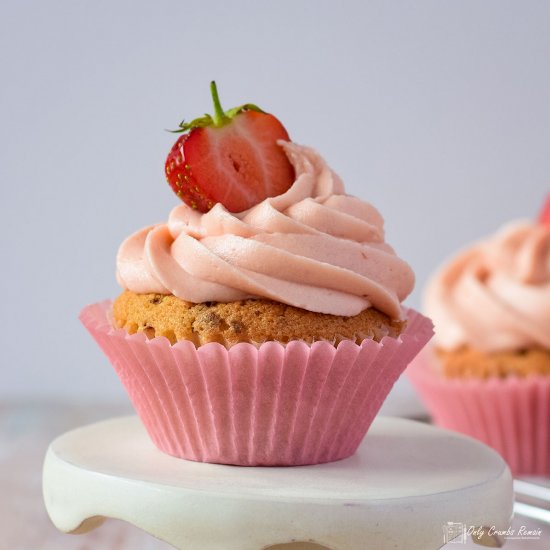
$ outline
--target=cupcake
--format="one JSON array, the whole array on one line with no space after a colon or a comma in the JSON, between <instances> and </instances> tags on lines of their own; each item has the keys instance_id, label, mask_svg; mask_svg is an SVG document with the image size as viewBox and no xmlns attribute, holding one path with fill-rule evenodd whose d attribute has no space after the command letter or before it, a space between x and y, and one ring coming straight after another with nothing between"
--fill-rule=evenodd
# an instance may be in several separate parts
<instances>
[{"instance_id":1,"label":"cupcake","mask_svg":"<svg viewBox=\"0 0 550 550\"><path fill-rule=\"evenodd\" d=\"M291 142L285 129L275 117L250 104L223 112L213 83L214 114L180 125L183 132L166 160L166 179L183 203L173 209L166 222L144 228L123 241L117 256L117 279L124 291L115 300L87 306L80 319L110 359L149 435L161 451L189 460L240 465L299 465L336 461L354 453L396 379L432 335L431 321L401 305L414 286L413 271L384 240L383 218L371 204L345 194L343 183L314 150Z\"/></svg>"},{"instance_id":2,"label":"cupcake","mask_svg":"<svg viewBox=\"0 0 550 550\"><path fill-rule=\"evenodd\" d=\"M466 249L447 262L432 278L426 289L425 308L435 323L436 333L433 344L416 359L408 372L437 424L477 438L495 448L507 461L515 474L550 475L550 199L538 222L516 222L507 225L491 236Z\"/></svg>"}]
</instances>

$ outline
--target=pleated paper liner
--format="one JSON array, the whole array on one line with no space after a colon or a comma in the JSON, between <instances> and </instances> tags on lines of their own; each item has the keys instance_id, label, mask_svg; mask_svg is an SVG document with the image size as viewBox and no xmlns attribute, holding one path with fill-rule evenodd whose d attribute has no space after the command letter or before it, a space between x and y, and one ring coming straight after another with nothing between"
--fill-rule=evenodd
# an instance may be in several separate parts
<instances>
[{"instance_id":1,"label":"pleated paper liner","mask_svg":"<svg viewBox=\"0 0 550 550\"><path fill-rule=\"evenodd\" d=\"M300 340L284 344L270 341L260 344L240 343L228 348L218 343L209 343L198 347L185 340L172 345L163 337L148 339L141 333L130 335L122 329L114 329L110 320L111 302L88 305L81 313L80 319L112 363L149 435L160 450L175 456L196 461L241 465L299 465L323 463L342 459L354 453L394 383L411 360L433 335L432 322L410 309L407 328L398 339L386 337L379 343L369 339L359 344L343 340L336 345L322 340L309 345Z\"/></svg>"},{"instance_id":2,"label":"pleated paper liner","mask_svg":"<svg viewBox=\"0 0 550 550\"><path fill-rule=\"evenodd\" d=\"M447 379L440 375L437 369L437 360L429 346L412 363L406 373L423 400L437 425L475 438L494 448L508 462L513 475L550 475L550 377L540 376L481 379Z\"/></svg>"}]
</instances>

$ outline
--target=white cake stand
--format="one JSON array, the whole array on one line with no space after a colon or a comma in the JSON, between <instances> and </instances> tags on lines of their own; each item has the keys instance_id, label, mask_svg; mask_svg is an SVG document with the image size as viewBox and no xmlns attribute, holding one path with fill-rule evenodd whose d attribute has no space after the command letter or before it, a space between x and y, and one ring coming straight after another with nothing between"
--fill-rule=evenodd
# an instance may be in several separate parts
<instances>
[{"instance_id":1,"label":"white cake stand","mask_svg":"<svg viewBox=\"0 0 550 550\"><path fill-rule=\"evenodd\" d=\"M512 479L504 462L493 450L471 439L420 423L402 419L377 418L357 453L348 459L324 465L292 467L242 467L197 463L171 457L156 450L136 417L124 417L93 424L64 434L50 445L44 465L43 488L47 510L55 526L63 532L84 533L99 526L106 517L124 520L183 550L248 550L277 549L384 550L388 549L431 550L443 546L446 535L461 526L493 526L506 531L511 521L513 498ZM479 543L488 546L500 546L499 540L487 536Z\"/></svg>"}]
</instances>

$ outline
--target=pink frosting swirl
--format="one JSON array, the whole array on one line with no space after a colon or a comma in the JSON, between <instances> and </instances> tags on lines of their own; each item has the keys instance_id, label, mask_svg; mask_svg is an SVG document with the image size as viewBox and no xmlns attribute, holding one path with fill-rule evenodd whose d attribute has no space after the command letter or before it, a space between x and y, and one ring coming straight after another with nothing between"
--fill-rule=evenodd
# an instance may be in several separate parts
<instances>
[{"instance_id":1,"label":"pink frosting swirl","mask_svg":"<svg viewBox=\"0 0 550 550\"><path fill-rule=\"evenodd\" d=\"M437 272L428 285L425 298L426 310L436 325L435 343L445 349L455 349L463 345L468 345L485 352L516 350L532 347L550 348L550 228L540 224L516 222L503 228L493 236L460 253Z\"/></svg>"},{"instance_id":2,"label":"pink frosting swirl","mask_svg":"<svg viewBox=\"0 0 550 550\"><path fill-rule=\"evenodd\" d=\"M372 205L344 193L343 183L314 150L292 143L280 142L295 169L296 180L289 190L281 195L267 199L248 210L237 214L229 213L219 202L208 213L202 214L184 204L175 207L170 214L168 222L144 228L126 239L120 247L117 258L117 278L121 286L135 292L172 294L184 300L196 303L208 301L233 301L253 297L267 298L312 311L347 316L355 315L372 305L396 320L402 317L400 302L412 291L415 276L408 264L396 256L392 248L384 242L383 219Z\"/></svg>"}]
</instances>

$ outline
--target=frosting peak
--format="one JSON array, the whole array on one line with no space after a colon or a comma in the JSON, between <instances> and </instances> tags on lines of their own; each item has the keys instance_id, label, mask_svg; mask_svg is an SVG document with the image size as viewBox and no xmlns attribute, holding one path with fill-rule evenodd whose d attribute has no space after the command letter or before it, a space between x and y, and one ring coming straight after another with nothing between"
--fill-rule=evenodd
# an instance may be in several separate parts
<instances>
[{"instance_id":1,"label":"frosting peak","mask_svg":"<svg viewBox=\"0 0 550 550\"><path fill-rule=\"evenodd\" d=\"M230 213L219 202L208 212L203 214L183 204L172 209L167 223L145 228L126 239L120 247L117 258L117 278L122 287L140 293L154 292L174 295L189 302L231 301L254 297L268 298L312 311L351 317L372 305L394 319L401 318L400 302L412 291L414 276L408 264L396 256L393 250L384 240L383 218L373 206L345 193L343 183L314 150L292 143L280 142L295 170L297 180L284 194L266 199L248 210L238 213Z\"/></svg>"},{"instance_id":2,"label":"frosting peak","mask_svg":"<svg viewBox=\"0 0 550 550\"><path fill-rule=\"evenodd\" d=\"M442 348L455 349L465 344L486 352L521 349L535 346L550 349L550 228L541 224L526 222L516 222L503 228L493 236L473 246L455 257L438 272L427 287L426 298L426 309L436 325L436 341Z\"/></svg>"}]
</instances>

